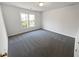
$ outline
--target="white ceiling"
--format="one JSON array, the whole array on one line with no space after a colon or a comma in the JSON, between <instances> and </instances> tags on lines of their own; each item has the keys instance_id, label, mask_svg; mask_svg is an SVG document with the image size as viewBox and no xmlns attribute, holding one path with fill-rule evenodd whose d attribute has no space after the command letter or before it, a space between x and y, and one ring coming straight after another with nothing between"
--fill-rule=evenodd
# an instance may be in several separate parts
<instances>
[{"instance_id":1,"label":"white ceiling","mask_svg":"<svg viewBox=\"0 0 79 59\"><path fill-rule=\"evenodd\" d=\"M24 8L33 10L38 11L46 11L52 9L61 8L67 6L79 4L79 2L44 2L44 6L40 7L38 4L40 3L38 2L3 2L3 4L13 5L14 6Z\"/></svg>"}]
</instances>

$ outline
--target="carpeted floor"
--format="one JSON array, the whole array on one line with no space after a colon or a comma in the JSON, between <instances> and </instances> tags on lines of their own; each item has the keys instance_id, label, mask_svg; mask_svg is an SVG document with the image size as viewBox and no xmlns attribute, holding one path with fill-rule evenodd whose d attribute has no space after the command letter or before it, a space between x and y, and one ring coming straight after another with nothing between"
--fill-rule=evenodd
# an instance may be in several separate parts
<instances>
[{"instance_id":1,"label":"carpeted floor","mask_svg":"<svg viewBox=\"0 0 79 59\"><path fill-rule=\"evenodd\" d=\"M37 31L33 31L28 33L21 34L16 36L9 37L8 48L8 56L11 57L72 57L74 54L74 45L75 39L70 37L59 34L52 32L44 30L35 30Z\"/></svg>"}]
</instances>

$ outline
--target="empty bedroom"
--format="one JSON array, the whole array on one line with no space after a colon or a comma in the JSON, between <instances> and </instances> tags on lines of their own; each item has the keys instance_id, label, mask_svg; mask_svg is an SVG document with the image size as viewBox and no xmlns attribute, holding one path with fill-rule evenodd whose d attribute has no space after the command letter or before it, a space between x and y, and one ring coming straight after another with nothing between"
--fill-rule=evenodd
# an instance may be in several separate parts
<instances>
[{"instance_id":1,"label":"empty bedroom","mask_svg":"<svg viewBox=\"0 0 79 59\"><path fill-rule=\"evenodd\" d=\"M5 40L1 40L0 38L0 56L15 57L79 57L79 2L0 2L0 19L1 24L0 24L1 29L0 33L3 33L0 37L4 39ZM4 25L1 25L2 24ZM4 33L5 32L7 33ZM4 36L6 37L3 37Z\"/></svg>"}]
</instances>

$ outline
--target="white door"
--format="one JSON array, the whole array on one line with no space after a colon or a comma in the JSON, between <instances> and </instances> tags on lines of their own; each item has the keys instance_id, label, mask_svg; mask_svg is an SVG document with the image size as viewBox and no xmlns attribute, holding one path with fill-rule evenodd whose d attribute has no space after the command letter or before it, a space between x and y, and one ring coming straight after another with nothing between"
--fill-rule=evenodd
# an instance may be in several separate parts
<instances>
[{"instance_id":1,"label":"white door","mask_svg":"<svg viewBox=\"0 0 79 59\"><path fill-rule=\"evenodd\" d=\"M79 31L78 29L77 35L75 40L75 44L74 55L75 57L79 57Z\"/></svg>"},{"instance_id":2,"label":"white door","mask_svg":"<svg viewBox=\"0 0 79 59\"><path fill-rule=\"evenodd\" d=\"M8 46L8 40L5 27L2 14L1 7L0 5L0 53L1 55L5 53L6 52L7 54Z\"/></svg>"}]
</instances>

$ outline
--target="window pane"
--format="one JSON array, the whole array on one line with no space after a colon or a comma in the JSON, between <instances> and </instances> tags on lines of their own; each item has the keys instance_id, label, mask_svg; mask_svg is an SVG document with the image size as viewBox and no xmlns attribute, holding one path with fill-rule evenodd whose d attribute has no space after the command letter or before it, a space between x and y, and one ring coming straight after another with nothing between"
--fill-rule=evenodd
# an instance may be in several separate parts
<instances>
[{"instance_id":1,"label":"window pane","mask_svg":"<svg viewBox=\"0 0 79 59\"><path fill-rule=\"evenodd\" d=\"M22 13L21 14L21 23L23 27L28 27L28 14Z\"/></svg>"},{"instance_id":2,"label":"window pane","mask_svg":"<svg viewBox=\"0 0 79 59\"><path fill-rule=\"evenodd\" d=\"M21 21L25 21L28 20L28 15L24 13L21 13Z\"/></svg>"},{"instance_id":3,"label":"window pane","mask_svg":"<svg viewBox=\"0 0 79 59\"><path fill-rule=\"evenodd\" d=\"M29 25L30 27L34 27L35 25L35 15L31 14L29 16Z\"/></svg>"}]
</instances>

